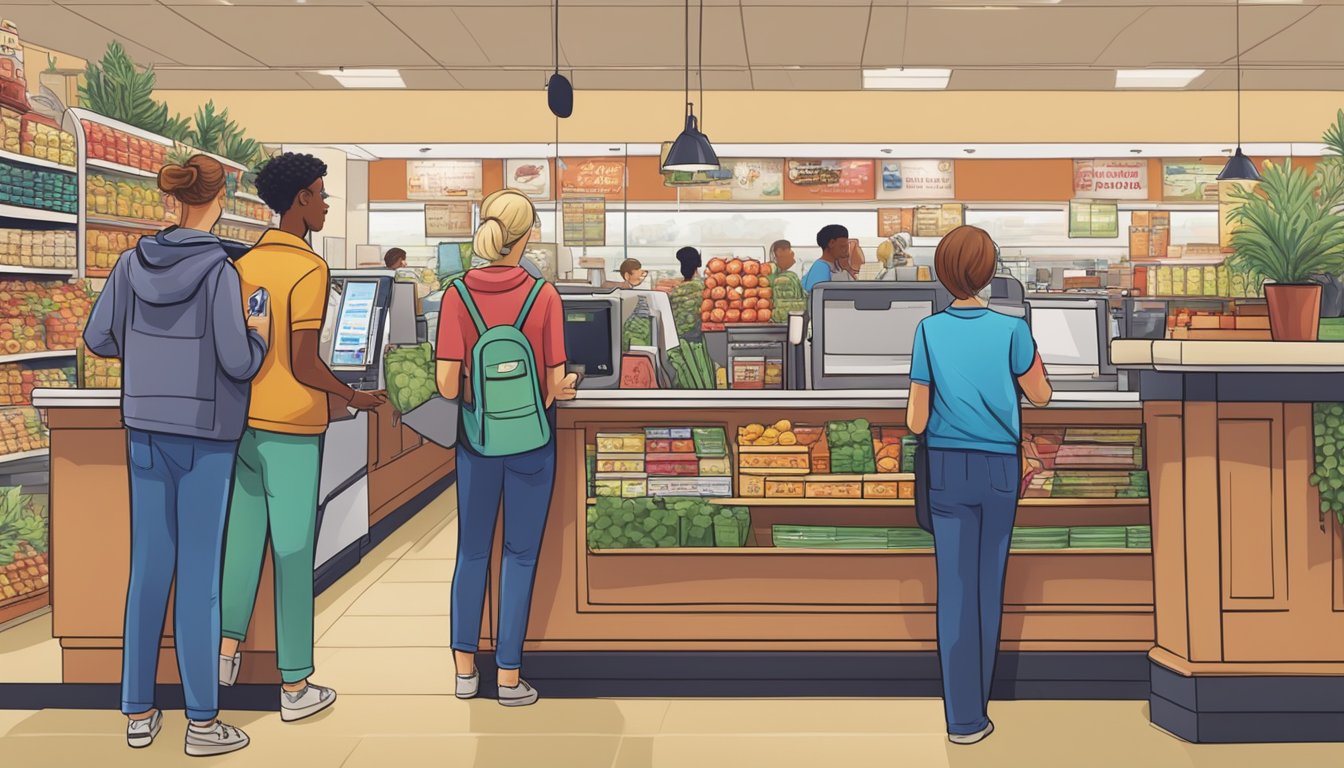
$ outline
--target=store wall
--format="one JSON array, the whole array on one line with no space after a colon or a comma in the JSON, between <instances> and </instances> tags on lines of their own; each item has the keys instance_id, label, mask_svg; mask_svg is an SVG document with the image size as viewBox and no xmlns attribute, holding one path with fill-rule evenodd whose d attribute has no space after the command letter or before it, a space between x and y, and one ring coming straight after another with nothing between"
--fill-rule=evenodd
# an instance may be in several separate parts
<instances>
[{"instance_id":1,"label":"store wall","mask_svg":"<svg viewBox=\"0 0 1344 768\"><path fill-rule=\"evenodd\" d=\"M701 126L714 141L729 143L1141 142L1146 143L1232 141L1235 137L1236 95L1227 91L1121 92L759 92L706 92ZM185 115L212 99L261 140L277 142L372 143L428 142L432 143L555 142L558 124L547 110L544 92L332 90L324 91L160 91L155 95ZM579 91L573 116L558 123L560 142L659 142L672 139L680 129L684 109L681 92ZM1243 93L1242 134L1245 142L1276 141L1316 142L1344 102L1340 92L1259 92Z\"/></svg>"},{"instance_id":2,"label":"store wall","mask_svg":"<svg viewBox=\"0 0 1344 768\"><path fill-rule=\"evenodd\" d=\"M369 162L351 159L347 161L347 195L344 206L346 221L346 247L345 262L348 267L353 268L359 266L356 251L360 244L370 244L369 231Z\"/></svg>"},{"instance_id":3,"label":"store wall","mask_svg":"<svg viewBox=\"0 0 1344 768\"><path fill-rule=\"evenodd\" d=\"M325 181L325 189L331 197L329 201L330 208L324 231L312 234L312 245L315 251L326 260L331 268L345 268L354 261L347 261L347 250L353 254L353 247L361 242L348 236L346 207L352 199L352 190L347 166L349 159L345 152L330 147L296 144L285 144L282 149L286 152L297 152L310 154L326 163L328 171ZM341 237L346 241L340 252L327 252L326 240ZM367 180L360 177L361 184L353 191L354 199L366 200Z\"/></svg>"}]
</instances>

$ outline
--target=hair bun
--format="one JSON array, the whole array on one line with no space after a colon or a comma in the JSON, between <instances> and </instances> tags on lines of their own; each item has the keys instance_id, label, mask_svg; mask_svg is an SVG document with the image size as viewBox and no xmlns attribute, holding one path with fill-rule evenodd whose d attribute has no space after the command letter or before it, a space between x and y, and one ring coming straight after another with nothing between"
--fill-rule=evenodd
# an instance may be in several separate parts
<instances>
[{"instance_id":1,"label":"hair bun","mask_svg":"<svg viewBox=\"0 0 1344 768\"><path fill-rule=\"evenodd\" d=\"M180 190L184 190L195 185L199 175L199 169L193 165L184 165L169 164L162 167L159 173L158 182L161 190L170 194Z\"/></svg>"}]
</instances>

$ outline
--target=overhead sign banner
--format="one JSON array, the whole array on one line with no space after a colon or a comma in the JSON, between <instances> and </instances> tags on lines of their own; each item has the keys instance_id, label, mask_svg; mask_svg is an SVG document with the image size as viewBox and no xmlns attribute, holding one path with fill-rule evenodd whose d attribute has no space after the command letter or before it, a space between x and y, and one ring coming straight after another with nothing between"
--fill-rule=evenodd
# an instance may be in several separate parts
<instances>
[{"instance_id":1,"label":"overhead sign banner","mask_svg":"<svg viewBox=\"0 0 1344 768\"><path fill-rule=\"evenodd\" d=\"M505 186L522 192L532 199L547 200L551 198L551 168L550 161L545 159L527 159L523 160L505 160Z\"/></svg>"},{"instance_id":2,"label":"overhead sign banner","mask_svg":"<svg viewBox=\"0 0 1344 768\"><path fill-rule=\"evenodd\" d=\"M426 203L425 208L425 237L465 238L473 236L473 204L469 202L451 202L449 203Z\"/></svg>"},{"instance_id":3,"label":"overhead sign banner","mask_svg":"<svg viewBox=\"0 0 1344 768\"><path fill-rule=\"evenodd\" d=\"M836 160L790 159L787 163L787 181L790 199L811 200L872 200L874 196L874 162L870 160Z\"/></svg>"},{"instance_id":4,"label":"overhead sign banner","mask_svg":"<svg viewBox=\"0 0 1344 768\"><path fill-rule=\"evenodd\" d=\"M955 198L954 164L952 160L886 160L879 163L880 176L876 194L877 199L884 200L900 199L911 200L942 200Z\"/></svg>"},{"instance_id":5,"label":"overhead sign banner","mask_svg":"<svg viewBox=\"0 0 1344 768\"><path fill-rule=\"evenodd\" d=\"M407 198L411 200L446 200L461 199L476 200L482 198L482 164L480 160L411 160L406 162L407 172Z\"/></svg>"},{"instance_id":6,"label":"overhead sign banner","mask_svg":"<svg viewBox=\"0 0 1344 768\"><path fill-rule=\"evenodd\" d=\"M566 199L561 202L562 226L564 245L575 247L600 247L606 245L606 201L601 198L586 198L582 199Z\"/></svg>"},{"instance_id":7,"label":"overhead sign banner","mask_svg":"<svg viewBox=\"0 0 1344 768\"><path fill-rule=\"evenodd\" d=\"M682 187L679 198L684 201L736 201L769 202L783 200L784 161L780 159L721 159L721 168L716 172L707 172L718 176L707 183Z\"/></svg>"},{"instance_id":8,"label":"overhead sign banner","mask_svg":"<svg viewBox=\"0 0 1344 768\"><path fill-rule=\"evenodd\" d=\"M1072 200L1069 206L1069 238L1119 238L1118 213L1117 203L1085 200Z\"/></svg>"},{"instance_id":9,"label":"overhead sign banner","mask_svg":"<svg viewBox=\"0 0 1344 768\"><path fill-rule=\"evenodd\" d=\"M913 236L914 228L915 208L878 208L878 237L887 238L900 233L905 233Z\"/></svg>"},{"instance_id":10,"label":"overhead sign banner","mask_svg":"<svg viewBox=\"0 0 1344 768\"><path fill-rule=\"evenodd\" d=\"M562 158L558 193L562 196L601 196L608 199L622 197L625 189L625 162L623 158Z\"/></svg>"},{"instance_id":11,"label":"overhead sign banner","mask_svg":"<svg viewBox=\"0 0 1344 768\"><path fill-rule=\"evenodd\" d=\"M1218 202L1219 198L1217 177L1222 171L1222 165L1202 162L1198 160L1164 160L1163 165L1163 200L1171 202Z\"/></svg>"},{"instance_id":12,"label":"overhead sign banner","mask_svg":"<svg viewBox=\"0 0 1344 768\"><path fill-rule=\"evenodd\" d=\"M1148 160L1133 160L1101 159L1097 160L1073 160L1073 190L1075 199L1127 200L1145 200L1149 199Z\"/></svg>"},{"instance_id":13,"label":"overhead sign banner","mask_svg":"<svg viewBox=\"0 0 1344 768\"><path fill-rule=\"evenodd\" d=\"M913 237L942 237L965 223L965 206L957 203L939 205L920 206L913 211Z\"/></svg>"}]
</instances>

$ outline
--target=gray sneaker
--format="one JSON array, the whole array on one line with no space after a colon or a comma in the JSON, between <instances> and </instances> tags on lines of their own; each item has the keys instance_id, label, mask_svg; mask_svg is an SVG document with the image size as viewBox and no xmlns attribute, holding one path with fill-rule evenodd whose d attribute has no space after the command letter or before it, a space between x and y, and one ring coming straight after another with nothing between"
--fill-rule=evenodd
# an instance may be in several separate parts
<instances>
[{"instance_id":1,"label":"gray sneaker","mask_svg":"<svg viewBox=\"0 0 1344 768\"><path fill-rule=\"evenodd\" d=\"M948 738L951 743L959 745L972 745L984 740L994 731L994 725L991 720L985 729L972 734L949 734Z\"/></svg>"},{"instance_id":2,"label":"gray sneaker","mask_svg":"<svg viewBox=\"0 0 1344 768\"><path fill-rule=\"evenodd\" d=\"M456 697L459 699L471 699L477 696L479 689L479 672L475 671L470 675L455 675L456 687Z\"/></svg>"},{"instance_id":3,"label":"gray sneaker","mask_svg":"<svg viewBox=\"0 0 1344 768\"><path fill-rule=\"evenodd\" d=\"M302 690L293 694L281 689L281 717L283 721L288 722L298 721L316 714L331 706L336 701L336 693L333 689L319 686L310 683Z\"/></svg>"},{"instance_id":4,"label":"gray sneaker","mask_svg":"<svg viewBox=\"0 0 1344 768\"><path fill-rule=\"evenodd\" d=\"M156 710L149 718L137 719L128 719L127 732L127 742L130 747L138 749L150 746L160 731L162 724L162 710Z\"/></svg>"},{"instance_id":5,"label":"gray sneaker","mask_svg":"<svg viewBox=\"0 0 1344 768\"><path fill-rule=\"evenodd\" d=\"M231 657L221 655L219 658L219 685L226 687L233 686L237 680L241 664L241 652L237 652Z\"/></svg>"},{"instance_id":6,"label":"gray sneaker","mask_svg":"<svg viewBox=\"0 0 1344 768\"><path fill-rule=\"evenodd\" d=\"M538 692L525 681L520 679L518 685L513 687L498 686L498 704L509 707L518 707L531 705L537 701L539 697Z\"/></svg>"},{"instance_id":7,"label":"gray sneaker","mask_svg":"<svg viewBox=\"0 0 1344 768\"><path fill-rule=\"evenodd\" d=\"M217 721L210 726L202 727L189 722L185 739L185 751L188 756L203 757L221 755L238 751L248 746L250 739L244 732L235 727Z\"/></svg>"}]
</instances>

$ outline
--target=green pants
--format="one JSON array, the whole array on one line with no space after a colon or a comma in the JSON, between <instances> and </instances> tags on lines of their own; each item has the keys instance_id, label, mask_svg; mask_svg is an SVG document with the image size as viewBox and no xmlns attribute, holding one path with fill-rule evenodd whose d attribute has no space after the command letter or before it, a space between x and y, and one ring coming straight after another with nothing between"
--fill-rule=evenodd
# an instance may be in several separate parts
<instances>
[{"instance_id":1,"label":"green pants","mask_svg":"<svg viewBox=\"0 0 1344 768\"><path fill-rule=\"evenodd\" d=\"M222 635L242 642L251 620L269 532L274 573L277 664L285 684L303 681L313 673L315 545L320 463L320 437L282 434L249 428L244 432L239 447L224 554L222 595Z\"/></svg>"}]
</instances>

